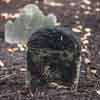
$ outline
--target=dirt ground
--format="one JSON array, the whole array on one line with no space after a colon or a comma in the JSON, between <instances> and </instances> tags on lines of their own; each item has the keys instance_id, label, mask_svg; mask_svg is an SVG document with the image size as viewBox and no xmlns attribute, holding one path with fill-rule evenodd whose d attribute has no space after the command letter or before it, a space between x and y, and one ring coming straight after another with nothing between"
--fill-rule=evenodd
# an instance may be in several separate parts
<instances>
[{"instance_id":1,"label":"dirt ground","mask_svg":"<svg viewBox=\"0 0 100 100\"><path fill-rule=\"evenodd\" d=\"M1 39L0 40L0 100L100 100L100 67L100 43L99 45L100 39L100 1L98 0L59 0L57 1L65 5L61 7L58 6L54 7L49 5L45 5L42 1L43 0L38 0L41 2L37 4L42 10L43 10L45 14L49 13L53 13L57 16L59 23L60 21L62 25L67 25L70 27L74 27L73 29L74 31L78 31L80 32L81 48L82 63L80 73L80 79L77 92L68 92L68 91L64 89L38 88L33 93L30 91L35 89L25 88L25 81L26 61L26 54L24 50L20 48L15 44L12 45L7 43ZM9 12L13 12L18 11L15 9L17 9L28 3L33 2L35 3L35 0L31 1L32 0L20 0L20 2L16 2L18 1L14 2L10 5L3 3L0 4L0 13L8 11ZM3 31L3 25L5 22L3 17L1 17L0 22L0 31L4 32Z\"/></svg>"}]
</instances>

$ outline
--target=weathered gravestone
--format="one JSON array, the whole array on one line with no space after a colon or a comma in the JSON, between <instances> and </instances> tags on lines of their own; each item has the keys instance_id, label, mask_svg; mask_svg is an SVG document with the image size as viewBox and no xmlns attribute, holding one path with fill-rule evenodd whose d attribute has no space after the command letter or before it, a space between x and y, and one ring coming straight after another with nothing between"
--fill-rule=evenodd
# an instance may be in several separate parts
<instances>
[{"instance_id":1,"label":"weathered gravestone","mask_svg":"<svg viewBox=\"0 0 100 100\"><path fill-rule=\"evenodd\" d=\"M79 34L72 32L70 28L64 27L55 27L53 28L49 28L41 29L34 33L33 33L28 42L28 43L27 59L28 69L32 77L31 83L32 81L32 86L36 87L37 86L42 86L49 85L53 83L55 83L62 86L67 87L72 87L73 85L77 86L79 78L80 64L80 39Z\"/></svg>"}]
</instances>

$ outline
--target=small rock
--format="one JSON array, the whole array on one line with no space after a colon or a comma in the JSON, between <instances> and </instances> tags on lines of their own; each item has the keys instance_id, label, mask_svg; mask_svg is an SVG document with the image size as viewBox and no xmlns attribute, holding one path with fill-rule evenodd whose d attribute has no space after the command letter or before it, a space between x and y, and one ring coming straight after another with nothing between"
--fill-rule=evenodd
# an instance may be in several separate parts
<instances>
[{"instance_id":1,"label":"small rock","mask_svg":"<svg viewBox=\"0 0 100 100\"><path fill-rule=\"evenodd\" d=\"M99 12L100 10L100 8L96 8L95 11Z\"/></svg>"},{"instance_id":2,"label":"small rock","mask_svg":"<svg viewBox=\"0 0 100 100\"><path fill-rule=\"evenodd\" d=\"M28 70L25 68L21 68L20 71L22 72L26 72Z\"/></svg>"},{"instance_id":3,"label":"small rock","mask_svg":"<svg viewBox=\"0 0 100 100\"><path fill-rule=\"evenodd\" d=\"M77 4L74 2L70 2L69 5L73 7Z\"/></svg>"},{"instance_id":4,"label":"small rock","mask_svg":"<svg viewBox=\"0 0 100 100\"><path fill-rule=\"evenodd\" d=\"M86 37L91 36L91 32L89 32L84 35Z\"/></svg>"},{"instance_id":5,"label":"small rock","mask_svg":"<svg viewBox=\"0 0 100 100\"><path fill-rule=\"evenodd\" d=\"M79 71L82 73L86 73L86 71L84 70Z\"/></svg>"},{"instance_id":6,"label":"small rock","mask_svg":"<svg viewBox=\"0 0 100 100\"><path fill-rule=\"evenodd\" d=\"M86 58L84 59L86 64L89 64L90 63L90 59Z\"/></svg>"},{"instance_id":7,"label":"small rock","mask_svg":"<svg viewBox=\"0 0 100 100\"><path fill-rule=\"evenodd\" d=\"M50 2L44 2L44 4L54 7L60 7L65 6L61 3L53 2L54 1Z\"/></svg>"},{"instance_id":8,"label":"small rock","mask_svg":"<svg viewBox=\"0 0 100 100\"><path fill-rule=\"evenodd\" d=\"M91 73L94 74L96 74L97 70L95 69L91 69Z\"/></svg>"},{"instance_id":9,"label":"small rock","mask_svg":"<svg viewBox=\"0 0 100 100\"><path fill-rule=\"evenodd\" d=\"M76 27L71 29L73 30L71 31L75 32L79 32L80 34L81 30L78 28Z\"/></svg>"},{"instance_id":10,"label":"small rock","mask_svg":"<svg viewBox=\"0 0 100 100\"><path fill-rule=\"evenodd\" d=\"M86 8L89 10L93 9L89 6Z\"/></svg>"},{"instance_id":11,"label":"small rock","mask_svg":"<svg viewBox=\"0 0 100 100\"><path fill-rule=\"evenodd\" d=\"M89 32L93 31L89 28L85 28L85 30L84 28L85 32Z\"/></svg>"},{"instance_id":12,"label":"small rock","mask_svg":"<svg viewBox=\"0 0 100 100\"><path fill-rule=\"evenodd\" d=\"M83 9L87 8L86 7L86 5L83 4L79 6L82 8Z\"/></svg>"},{"instance_id":13,"label":"small rock","mask_svg":"<svg viewBox=\"0 0 100 100\"><path fill-rule=\"evenodd\" d=\"M81 31L83 28L83 26L82 25L78 25L77 28L79 28Z\"/></svg>"},{"instance_id":14,"label":"small rock","mask_svg":"<svg viewBox=\"0 0 100 100\"><path fill-rule=\"evenodd\" d=\"M85 53L89 54L89 51L86 49L85 48L81 49L82 54L83 53Z\"/></svg>"},{"instance_id":15,"label":"small rock","mask_svg":"<svg viewBox=\"0 0 100 100\"><path fill-rule=\"evenodd\" d=\"M97 94L99 94L100 96L100 90L96 90Z\"/></svg>"},{"instance_id":16,"label":"small rock","mask_svg":"<svg viewBox=\"0 0 100 100\"><path fill-rule=\"evenodd\" d=\"M75 19L79 19L79 16L77 15L74 16Z\"/></svg>"},{"instance_id":17,"label":"small rock","mask_svg":"<svg viewBox=\"0 0 100 100\"><path fill-rule=\"evenodd\" d=\"M21 44L17 44L18 48L19 46L20 51L25 51L25 49L23 45Z\"/></svg>"},{"instance_id":18,"label":"small rock","mask_svg":"<svg viewBox=\"0 0 100 100\"><path fill-rule=\"evenodd\" d=\"M83 40L85 41L82 41L84 45L87 44L89 44L89 41L87 40Z\"/></svg>"},{"instance_id":19,"label":"small rock","mask_svg":"<svg viewBox=\"0 0 100 100\"><path fill-rule=\"evenodd\" d=\"M0 60L0 66L3 67L4 67L4 65L3 61Z\"/></svg>"},{"instance_id":20,"label":"small rock","mask_svg":"<svg viewBox=\"0 0 100 100\"><path fill-rule=\"evenodd\" d=\"M92 4L91 3L91 1L89 0L83 0L84 3L88 5Z\"/></svg>"},{"instance_id":21,"label":"small rock","mask_svg":"<svg viewBox=\"0 0 100 100\"><path fill-rule=\"evenodd\" d=\"M85 16L86 15L89 15L91 12L87 10L88 11L84 11Z\"/></svg>"}]
</instances>

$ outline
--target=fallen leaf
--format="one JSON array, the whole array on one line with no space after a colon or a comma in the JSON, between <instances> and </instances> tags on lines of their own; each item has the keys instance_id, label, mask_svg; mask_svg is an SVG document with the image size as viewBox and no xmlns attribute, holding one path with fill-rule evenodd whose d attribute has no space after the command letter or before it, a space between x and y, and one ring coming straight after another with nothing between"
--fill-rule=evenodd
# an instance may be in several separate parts
<instances>
[{"instance_id":1,"label":"fallen leaf","mask_svg":"<svg viewBox=\"0 0 100 100\"><path fill-rule=\"evenodd\" d=\"M7 51L11 53L16 53L14 52L18 51L18 48L7 48Z\"/></svg>"}]
</instances>

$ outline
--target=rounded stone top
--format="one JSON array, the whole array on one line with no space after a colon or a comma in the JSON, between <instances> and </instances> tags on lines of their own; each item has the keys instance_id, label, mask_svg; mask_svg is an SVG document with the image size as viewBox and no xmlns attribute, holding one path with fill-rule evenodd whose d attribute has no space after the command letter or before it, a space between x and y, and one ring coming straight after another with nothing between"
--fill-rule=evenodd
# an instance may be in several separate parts
<instances>
[{"instance_id":1,"label":"rounded stone top","mask_svg":"<svg viewBox=\"0 0 100 100\"><path fill-rule=\"evenodd\" d=\"M77 68L80 56L80 38L77 34L77 33L72 32L70 28L64 27L55 27L53 28L45 28L41 29L34 33L32 35L29 39L27 46L28 46L27 57L28 69L31 73L33 82L34 84L37 80L37 83L46 82L56 82L59 84L66 84L67 81L74 82L74 80L77 76Z\"/></svg>"},{"instance_id":2,"label":"rounded stone top","mask_svg":"<svg viewBox=\"0 0 100 100\"><path fill-rule=\"evenodd\" d=\"M64 27L55 27L53 28L47 28L41 29L34 33L33 33L28 42L28 47L35 48L46 48L60 50L66 49L70 49L70 50L75 48L79 48L80 41L80 37L78 33L74 33L70 28Z\"/></svg>"}]
</instances>

